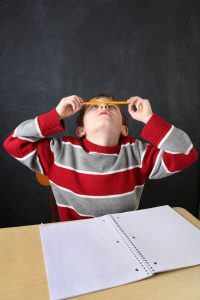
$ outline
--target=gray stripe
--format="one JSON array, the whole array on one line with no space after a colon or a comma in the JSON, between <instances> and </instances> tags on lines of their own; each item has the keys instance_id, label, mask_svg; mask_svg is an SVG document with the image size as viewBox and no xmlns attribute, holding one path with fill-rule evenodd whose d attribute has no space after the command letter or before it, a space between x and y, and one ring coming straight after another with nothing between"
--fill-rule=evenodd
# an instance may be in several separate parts
<instances>
[{"instance_id":1,"label":"gray stripe","mask_svg":"<svg viewBox=\"0 0 200 300\"><path fill-rule=\"evenodd\" d=\"M40 163L39 159L37 155L37 150L31 155L27 155L27 157L23 158L15 158L30 169L35 172L41 172L42 171L42 167Z\"/></svg>"},{"instance_id":2,"label":"gray stripe","mask_svg":"<svg viewBox=\"0 0 200 300\"><path fill-rule=\"evenodd\" d=\"M165 150L166 151L177 153L185 153L191 145L191 141L187 134L181 130L177 128L174 127L171 133L170 134L163 143L162 143L160 148Z\"/></svg>"},{"instance_id":3,"label":"gray stripe","mask_svg":"<svg viewBox=\"0 0 200 300\"><path fill-rule=\"evenodd\" d=\"M105 196L104 198L85 198L75 195L69 191L63 190L61 189L53 183L50 183L55 196L58 205L65 206L72 206L79 214L97 216L95 217L111 213L117 213L134 210L138 208L140 199L144 187L137 187L134 192L130 194L121 196L112 197L110 198Z\"/></svg>"},{"instance_id":4,"label":"gray stripe","mask_svg":"<svg viewBox=\"0 0 200 300\"><path fill-rule=\"evenodd\" d=\"M158 159L158 160L155 165L149 177L149 179L159 179L167 177L175 173L177 173L177 170L176 172L172 172L168 171L167 173L167 169L166 165L164 168L163 164L164 164L163 160Z\"/></svg>"},{"instance_id":5,"label":"gray stripe","mask_svg":"<svg viewBox=\"0 0 200 300\"><path fill-rule=\"evenodd\" d=\"M134 146L130 144L126 146L122 146L120 152L118 156L110 154L92 153L87 153L83 148L75 147L71 144L62 143L62 151L58 151L59 145L58 141L54 140L51 144L51 148L53 152L63 154L56 158L56 162L61 165L66 167L75 169L84 172L95 172L103 174L103 173L112 172L141 165L141 156L145 149L145 144L143 144L138 140Z\"/></svg>"},{"instance_id":6,"label":"gray stripe","mask_svg":"<svg viewBox=\"0 0 200 300\"><path fill-rule=\"evenodd\" d=\"M25 121L18 126L15 130L14 135L14 137L26 137L34 141L39 141L37 140L41 139L40 133L39 133L36 125L35 120L31 119L33 120L29 120Z\"/></svg>"}]
</instances>

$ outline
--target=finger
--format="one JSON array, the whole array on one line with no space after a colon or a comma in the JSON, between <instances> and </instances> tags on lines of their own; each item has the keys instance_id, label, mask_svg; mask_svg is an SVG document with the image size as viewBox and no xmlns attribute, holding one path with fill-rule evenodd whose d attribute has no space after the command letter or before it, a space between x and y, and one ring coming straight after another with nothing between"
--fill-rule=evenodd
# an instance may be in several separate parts
<instances>
[{"instance_id":1,"label":"finger","mask_svg":"<svg viewBox=\"0 0 200 300\"><path fill-rule=\"evenodd\" d=\"M142 112L143 108L143 106L142 102L140 102L137 107L137 111L140 112Z\"/></svg>"},{"instance_id":2,"label":"finger","mask_svg":"<svg viewBox=\"0 0 200 300\"><path fill-rule=\"evenodd\" d=\"M137 102L137 98L133 97L132 97L126 101L130 104L128 105L133 105Z\"/></svg>"},{"instance_id":3,"label":"finger","mask_svg":"<svg viewBox=\"0 0 200 300\"><path fill-rule=\"evenodd\" d=\"M83 106L83 104L84 102L82 98L78 97L77 108L79 111Z\"/></svg>"},{"instance_id":4,"label":"finger","mask_svg":"<svg viewBox=\"0 0 200 300\"><path fill-rule=\"evenodd\" d=\"M141 99L143 99L137 96L132 96L134 97L130 97L127 101L129 104L130 102L130 107L134 108L135 107L136 107L137 102Z\"/></svg>"},{"instance_id":5,"label":"finger","mask_svg":"<svg viewBox=\"0 0 200 300\"><path fill-rule=\"evenodd\" d=\"M131 102L133 100L143 100L141 97L137 96L134 96L130 97L127 101L127 102Z\"/></svg>"},{"instance_id":6,"label":"finger","mask_svg":"<svg viewBox=\"0 0 200 300\"><path fill-rule=\"evenodd\" d=\"M136 98L132 98L129 102L128 111L134 112L138 110L137 109L136 104L138 100Z\"/></svg>"},{"instance_id":7,"label":"finger","mask_svg":"<svg viewBox=\"0 0 200 300\"><path fill-rule=\"evenodd\" d=\"M72 99L71 100L69 104L71 105L71 106L74 112L75 109L76 111L76 105L77 107L76 102L75 98L74 98Z\"/></svg>"},{"instance_id":8,"label":"finger","mask_svg":"<svg viewBox=\"0 0 200 300\"><path fill-rule=\"evenodd\" d=\"M76 95L74 98L75 102L76 110L79 110L83 105L83 101L84 103L83 99Z\"/></svg>"},{"instance_id":9,"label":"finger","mask_svg":"<svg viewBox=\"0 0 200 300\"><path fill-rule=\"evenodd\" d=\"M133 105L133 106L136 111L140 111L141 112L143 107L144 101L144 99L140 97L136 96L135 98L134 96L132 101L131 99L131 105Z\"/></svg>"},{"instance_id":10,"label":"finger","mask_svg":"<svg viewBox=\"0 0 200 300\"><path fill-rule=\"evenodd\" d=\"M76 111L80 110L83 106L83 102L81 98L81 100L79 99L77 99L75 103L76 107Z\"/></svg>"},{"instance_id":11,"label":"finger","mask_svg":"<svg viewBox=\"0 0 200 300\"><path fill-rule=\"evenodd\" d=\"M79 96L77 96L80 103L83 103L85 101Z\"/></svg>"},{"instance_id":12,"label":"finger","mask_svg":"<svg viewBox=\"0 0 200 300\"><path fill-rule=\"evenodd\" d=\"M80 97L76 95L74 95L74 99L78 102L77 103L81 104L83 101L84 100Z\"/></svg>"}]
</instances>

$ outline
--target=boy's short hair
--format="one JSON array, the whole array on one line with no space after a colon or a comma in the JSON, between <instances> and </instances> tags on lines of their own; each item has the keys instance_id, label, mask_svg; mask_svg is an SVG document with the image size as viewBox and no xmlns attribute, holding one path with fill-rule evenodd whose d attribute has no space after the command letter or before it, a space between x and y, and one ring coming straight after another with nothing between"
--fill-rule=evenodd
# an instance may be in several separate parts
<instances>
[{"instance_id":1,"label":"boy's short hair","mask_svg":"<svg viewBox=\"0 0 200 300\"><path fill-rule=\"evenodd\" d=\"M83 121L84 116L86 108L87 107L83 107L80 111L78 115L76 125L77 123L77 127L80 126L84 126ZM115 101L115 98L110 94L104 93L102 93L91 97L89 100L89 101L100 98L107 98L113 101ZM122 124L128 127L128 123L126 117L124 113L121 109L120 107L119 107L122 117Z\"/></svg>"}]
</instances>

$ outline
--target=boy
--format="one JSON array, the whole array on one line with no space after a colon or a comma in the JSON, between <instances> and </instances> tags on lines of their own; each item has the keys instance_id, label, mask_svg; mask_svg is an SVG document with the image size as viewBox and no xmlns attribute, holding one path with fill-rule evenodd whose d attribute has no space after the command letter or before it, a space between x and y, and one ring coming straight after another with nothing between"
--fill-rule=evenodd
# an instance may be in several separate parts
<instances>
[{"instance_id":1,"label":"boy","mask_svg":"<svg viewBox=\"0 0 200 300\"><path fill-rule=\"evenodd\" d=\"M128 110L131 117L145 124L141 134L142 138L146 139L149 143L144 143L128 135L128 128L125 118L117 105L109 105L102 102L115 100L109 95L103 94L89 99L97 103L93 105L84 106L81 98L75 95L63 98L55 109L32 120L26 121L19 125L4 143L5 149L14 157L34 171L43 173L48 176L56 201L61 221L79 219L99 216L110 213L116 213L138 209L141 196L146 180L162 178L177 172L192 164L197 158L197 153L186 133L176 128L152 112L151 106L148 100L136 96L128 99ZM79 139L73 137L53 138L47 138L47 136L64 130L64 119L73 115L80 111L76 132Z\"/></svg>"}]
</instances>

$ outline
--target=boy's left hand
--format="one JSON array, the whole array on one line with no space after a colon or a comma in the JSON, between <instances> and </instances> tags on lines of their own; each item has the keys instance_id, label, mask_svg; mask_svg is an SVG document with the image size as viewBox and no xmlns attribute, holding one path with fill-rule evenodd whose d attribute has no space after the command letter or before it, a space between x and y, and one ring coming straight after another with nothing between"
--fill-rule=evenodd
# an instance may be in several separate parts
<instances>
[{"instance_id":1,"label":"boy's left hand","mask_svg":"<svg viewBox=\"0 0 200 300\"><path fill-rule=\"evenodd\" d=\"M140 98L141 97L135 96L130 98L126 101L129 103L128 108L128 110L133 119L140 121L146 124L149 120L153 114L149 100Z\"/></svg>"}]
</instances>

